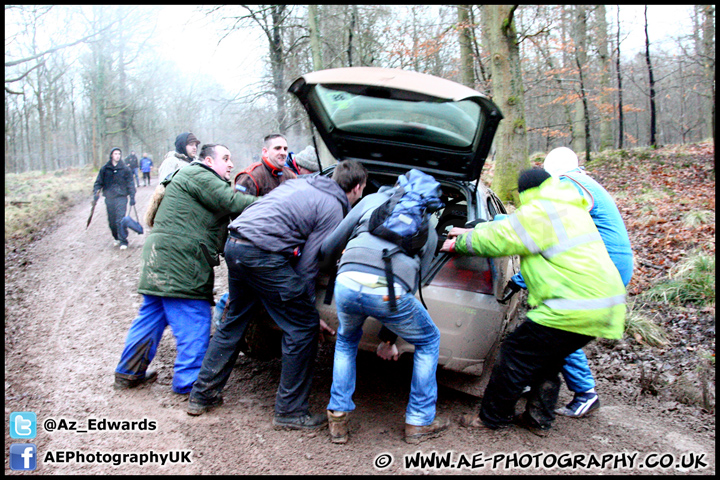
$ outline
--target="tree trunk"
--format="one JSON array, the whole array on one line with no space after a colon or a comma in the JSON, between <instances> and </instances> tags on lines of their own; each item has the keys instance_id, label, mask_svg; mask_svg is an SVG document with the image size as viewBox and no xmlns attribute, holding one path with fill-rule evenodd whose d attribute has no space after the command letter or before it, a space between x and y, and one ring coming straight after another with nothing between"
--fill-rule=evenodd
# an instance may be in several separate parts
<instances>
[{"instance_id":1,"label":"tree trunk","mask_svg":"<svg viewBox=\"0 0 720 480\"><path fill-rule=\"evenodd\" d=\"M656 131L656 115L655 92L655 83L652 66L650 55L650 46L648 33L647 10L647 4L644 10L644 21L645 43L646 50L645 55L646 63L648 68L650 99L650 144L653 148L657 148Z\"/></svg>"},{"instance_id":2,"label":"tree trunk","mask_svg":"<svg viewBox=\"0 0 720 480\"><path fill-rule=\"evenodd\" d=\"M308 5L308 25L309 29L310 43L313 65L313 70L317 71L323 69L322 58L322 54L320 40L320 35L318 25L318 16L317 5Z\"/></svg>"},{"instance_id":3,"label":"tree trunk","mask_svg":"<svg viewBox=\"0 0 720 480\"><path fill-rule=\"evenodd\" d=\"M490 55L493 98L505 117L500 124L496 138L496 161L492 184L493 190L503 200L518 204L517 181L519 172L529 167L528 150L525 118L523 85L515 26L513 18L516 6L504 5L483 5L481 14L483 26L482 30L486 45L486 49Z\"/></svg>"},{"instance_id":4,"label":"tree trunk","mask_svg":"<svg viewBox=\"0 0 720 480\"><path fill-rule=\"evenodd\" d=\"M469 19L469 11L472 5L457 5L457 11L459 38L460 52L461 82L465 85L471 88L475 88L475 81L473 65L474 64L472 52L471 33L471 25Z\"/></svg>"},{"instance_id":5,"label":"tree trunk","mask_svg":"<svg viewBox=\"0 0 720 480\"><path fill-rule=\"evenodd\" d=\"M124 53L123 24L122 20L123 12L123 8L118 8L117 12L118 18L118 53L119 57L118 61L119 87L119 107L120 109L119 116L123 153L126 156L130 154L130 141L129 130L128 107L127 79L124 61Z\"/></svg>"},{"instance_id":6,"label":"tree trunk","mask_svg":"<svg viewBox=\"0 0 720 480\"><path fill-rule=\"evenodd\" d=\"M612 110L612 102L610 94L610 78L611 60L608 49L608 31L605 5L598 5L596 12L596 27L599 59L600 63L600 128L599 151L603 151L613 147L612 124L611 112Z\"/></svg>"},{"instance_id":7,"label":"tree trunk","mask_svg":"<svg viewBox=\"0 0 720 480\"><path fill-rule=\"evenodd\" d=\"M714 19L715 9L715 5L702 5L702 48L703 70L707 90L710 101L703 102L705 110L704 117L706 127L704 133L704 138L715 138L715 24Z\"/></svg>"},{"instance_id":8,"label":"tree trunk","mask_svg":"<svg viewBox=\"0 0 720 480\"><path fill-rule=\"evenodd\" d=\"M575 64L578 69L578 75L580 79L580 88L579 97L575 104L574 122L573 126L572 149L577 153L585 151L589 140L586 135L587 130L584 124L587 118L585 105L586 101L582 75L582 71L585 67L587 63L587 5L576 5L573 24L574 28L574 33L573 38L575 46L574 52L575 56Z\"/></svg>"},{"instance_id":9,"label":"tree trunk","mask_svg":"<svg viewBox=\"0 0 720 480\"><path fill-rule=\"evenodd\" d=\"M284 25L284 16L286 5L274 5L272 8L272 25L270 51L271 65L273 76L273 87L276 100L276 115L277 127L280 133L286 133L288 120L286 118L285 113L284 64L283 33Z\"/></svg>"},{"instance_id":10,"label":"tree trunk","mask_svg":"<svg viewBox=\"0 0 720 480\"><path fill-rule=\"evenodd\" d=\"M618 143L618 148L623 149L624 133L623 100L623 94L620 61L620 8L618 5L617 12L617 30L616 63L616 67L618 90L618 134L619 138Z\"/></svg>"},{"instance_id":11,"label":"tree trunk","mask_svg":"<svg viewBox=\"0 0 720 480\"><path fill-rule=\"evenodd\" d=\"M348 68L353 66L352 54L353 48L353 37L354 31L356 27L357 15L357 5L353 5L351 8L351 16L350 23L348 29L348 45L347 50L348 64Z\"/></svg>"}]
</instances>

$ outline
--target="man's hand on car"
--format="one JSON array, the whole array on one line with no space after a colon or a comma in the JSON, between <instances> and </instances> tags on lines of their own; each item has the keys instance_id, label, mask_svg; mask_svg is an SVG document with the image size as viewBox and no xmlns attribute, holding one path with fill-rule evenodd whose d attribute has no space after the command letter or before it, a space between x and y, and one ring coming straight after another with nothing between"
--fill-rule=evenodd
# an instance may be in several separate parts
<instances>
[{"instance_id":1,"label":"man's hand on car","mask_svg":"<svg viewBox=\"0 0 720 480\"><path fill-rule=\"evenodd\" d=\"M381 342L377 348L377 355L381 358L385 360L393 360L397 361L399 357L399 353L396 344L388 342Z\"/></svg>"}]
</instances>

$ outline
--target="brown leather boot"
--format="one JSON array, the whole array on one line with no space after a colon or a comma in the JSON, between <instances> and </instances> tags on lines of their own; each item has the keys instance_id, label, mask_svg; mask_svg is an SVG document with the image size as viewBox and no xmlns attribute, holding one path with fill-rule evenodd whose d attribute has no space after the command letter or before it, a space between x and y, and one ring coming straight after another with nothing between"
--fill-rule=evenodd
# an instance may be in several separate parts
<instances>
[{"instance_id":1,"label":"brown leather boot","mask_svg":"<svg viewBox=\"0 0 720 480\"><path fill-rule=\"evenodd\" d=\"M347 442L348 438L348 422L349 412L327 410L328 423L331 441L333 443L343 444Z\"/></svg>"},{"instance_id":2,"label":"brown leather boot","mask_svg":"<svg viewBox=\"0 0 720 480\"><path fill-rule=\"evenodd\" d=\"M449 428L450 422L448 419L436 417L432 424L425 426L416 426L405 423L405 435L404 440L410 444L417 444L424 440L440 436L443 432Z\"/></svg>"}]
</instances>

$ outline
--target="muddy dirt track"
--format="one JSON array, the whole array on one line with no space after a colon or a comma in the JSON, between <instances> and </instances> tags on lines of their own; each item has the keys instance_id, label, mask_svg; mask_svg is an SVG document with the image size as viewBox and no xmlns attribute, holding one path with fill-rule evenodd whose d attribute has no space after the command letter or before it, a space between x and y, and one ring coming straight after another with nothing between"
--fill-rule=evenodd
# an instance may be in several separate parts
<instances>
[{"instance_id":1,"label":"muddy dirt track","mask_svg":"<svg viewBox=\"0 0 720 480\"><path fill-rule=\"evenodd\" d=\"M141 297L136 291L144 236L130 232L130 248L122 252L115 247L107 225L104 202L100 201L89 229L84 229L90 206L89 199L64 214L57 226L29 248L6 255L5 288L5 419L8 426L11 412L35 412L39 423L35 440L12 440L6 427L6 474L187 474L191 475L264 474L415 474L419 473L530 474L625 474L630 473L715 474L715 420L695 407L670 405L654 397L629 395L623 385L598 374L602 407L596 415L582 420L559 417L549 437L541 438L517 427L493 433L468 431L457 426L457 421L444 436L411 447L402 440L404 411L409 391L410 359L391 364L361 353L350 442L344 446L329 443L327 429L312 434L272 430L274 398L280 371L280 360L260 361L244 358L235 369L224 392L225 405L197 418L185 414L186 399L171 392L174 339L167 329L153 364L160 371L157 383L130 391L117 392L112 388L113 374L127 331L140 306ZM96 460L99 454L189 451L190 464L113 465L101 454L101 463L57 463L60 451L71 451ZM154 421L157 428L143 431L48 432L42 426L48 419L76 421L79 428L88 426L88 419ZM328 400L332 368L332 345L325 344L320 347L311 401L314 411L323 412ZM452 462L462 462L462 456L478 468L406 468L404 457L419 452L423 454L452 452ZM477 409L476 398L440 387L438 414L454 418ZM580 454L594 454L601 462L604 454L635 454L634 466L630 469L629 456L615 468L559 468L561 458L583 459ZM38 464L36 472L11 471L8 456L11 442L37 444ZM648 459L675 458L670 468L640 469L639 464ZM592 370L601 370L608 356L598 353L599 347L587 348ZM223 263L215 269L218 296L227 289L226 269ZM136 196L141 217L154 187L141 187ZM492 470L493 457L516 452L515 463L502 463ZM704 468L682 468L681 459L699 458L708 465ZM566 403L571 395L563 386L560 401ZM373 463L386 463L392 458L389 466L379 470ZM516 465L527 462L533 465L523 469ZM482 468L480 460L491 458Z\"/></svg>"}]
</instances>

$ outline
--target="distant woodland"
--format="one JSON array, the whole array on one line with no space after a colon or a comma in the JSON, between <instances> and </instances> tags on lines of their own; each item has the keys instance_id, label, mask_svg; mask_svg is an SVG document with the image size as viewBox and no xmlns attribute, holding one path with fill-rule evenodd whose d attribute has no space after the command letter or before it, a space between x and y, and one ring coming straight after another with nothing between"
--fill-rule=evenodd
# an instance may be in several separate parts
<instances>
[{"instance_id":1,"label":"distant woodland","mask_svg":"<svg viewBox=\"0 0 720 480\"><path fill-rule=\"evenodd\" d=\"M624 30L623 5L464 5L442 6L308 5L242 5L197 7L194 14L207 20L207 34L225 42L242 29L254 29L263 37L264 60L254 68L264 81L231 91L220 85L197 57L180 66L158 56L156 26L160 6L73 6L5 5L5 172L44 171L105 163L110 147L146 152L158 161L172 147L176 134L191 130L202 140L226 143L239 163L248 165L259 152L262 136L272 132L285 133L298 150L310 142L311 128L298 102L287 93L288 85L301 74L333 67L374 66L413 70L453 80L490 95L505 115L495 140L497 161L523 166L530 154L565 144L588 158L603 149L690 143L714 138L715 100L715 5L686 6L693 28L664 42L662 50L648 33L647 13L657 6L647 6L639 24L644 26L645 49L631 57L623 51L630 32ZM183 24L177 25L177 35L183 35Z\"/></svg>"}]
</instances>

